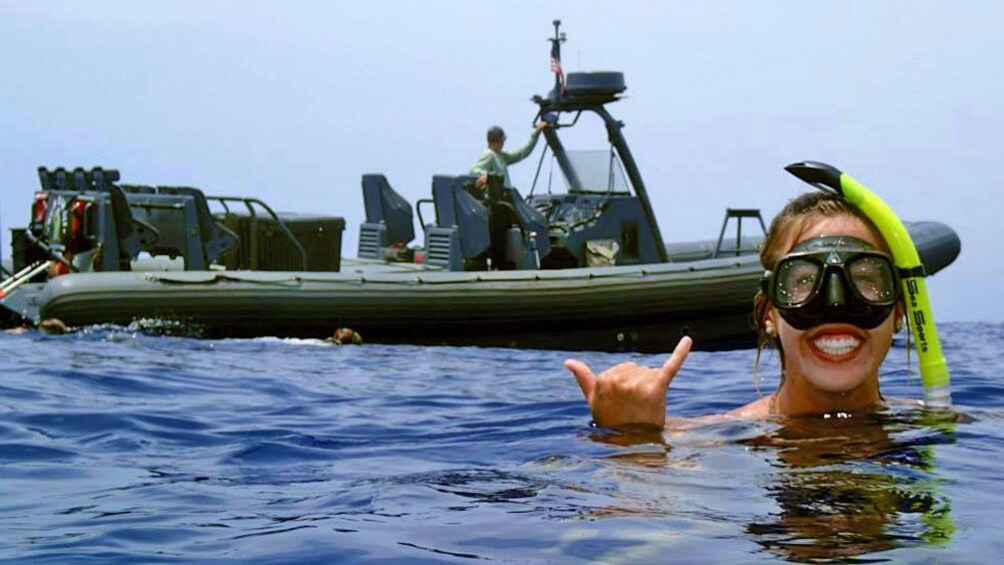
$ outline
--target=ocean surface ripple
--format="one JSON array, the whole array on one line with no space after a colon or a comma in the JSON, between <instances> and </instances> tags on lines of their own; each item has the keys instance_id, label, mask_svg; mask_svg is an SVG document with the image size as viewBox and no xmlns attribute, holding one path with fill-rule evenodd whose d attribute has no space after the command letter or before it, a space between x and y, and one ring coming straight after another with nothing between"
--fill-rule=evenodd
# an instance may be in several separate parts
<instances>
[{"instance_id":1,"label":"ocean surface ripple","mask_svg":"<svg viewBox=\"0 0 1004 565\"><path fill-rule=\"evenodd\" d=\"M1004 468L1004 384L995 372L1004 353L1004 324L947 324L940 331L952 372L955 411L934 412L896 401L877 414L788 421L725 422L662 435L643 430L613 432L592 427L579 388L560 362L573 355L600 369L625 360L661 365L663 355L370 345L336 347L314 340L205 340L149 335L126 328L98 327L62 336L0 334L0 561L23 563L110 562L163 563L451 562L478 559L508 562L726 562L774 559L797 561L985 561L999 554L997 526L1004 518L998 499ZM777 386L777 356L766 355L753 379L754 351L694 352L669 390L669 411L685 417L734 408ZM916 356L898 339L883 368L882 389L886 398L920 398Z\"/></svg>"}]
</instances>

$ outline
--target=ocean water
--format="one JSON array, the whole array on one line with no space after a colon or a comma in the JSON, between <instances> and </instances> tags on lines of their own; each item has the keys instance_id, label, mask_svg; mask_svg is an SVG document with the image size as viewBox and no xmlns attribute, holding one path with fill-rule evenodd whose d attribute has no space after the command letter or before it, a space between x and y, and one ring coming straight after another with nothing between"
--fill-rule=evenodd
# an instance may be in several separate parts
<instances>
[{"instance_id":1,"label":"ocean water","mask_svg":"<svg viewBox=\"0 0 1004 565\"><path fill-rule=\"evenodd\" d=\"M871 417L721 423L669 435L593 429L575 380L560 365L567 352L370 345L337 347L314 341L269 339L212 341L149 335L127 328L97 328L62 336L0 334L0 559L16 563L193 562L205 563L468 562L473 559L507 563L759 562L764 560L894 562L987 562L1004 552L998 528L1004 519L1004 384L999 374L1004 351L1004 324L945 324L940 330L952 371L956 410L946 415L897 404ZM718 412L748 402L758 394L751 373L754 351L693 352L668 393L671 413L688 416ZM908 370L906 348L897 346L882 369L886 397L920 397L918 376ZM585 353L577 355L598 369L625 360L661 364L662 355ZM776 387L776 358L761 363L761 391Z\"/></svg>"}]
</instances>

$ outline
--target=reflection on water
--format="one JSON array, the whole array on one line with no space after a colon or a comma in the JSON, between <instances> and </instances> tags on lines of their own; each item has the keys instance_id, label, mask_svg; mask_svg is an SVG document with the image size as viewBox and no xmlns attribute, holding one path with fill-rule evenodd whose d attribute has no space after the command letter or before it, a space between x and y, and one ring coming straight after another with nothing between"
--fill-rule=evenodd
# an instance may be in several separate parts
<instances>
[{"instance_id":1,"label":"reflection on water","mask_svg":"<svg viewBox=\"0 0 1004 565\"><path fill-rule=\"evenodd\" d=\"M781 509L763 521L749 524L747 530L759 544L784 557L799 560L812 560L848 557L919 544L948 542L954 530L950 501L940 492L934 445L955 442L952 416L930 412L915 411L896 414L883 412L846 418L787 419L775 432L747 442L758 449L774 451L779 470L770 477L765 489Z\"/></svg>"},{"instance_id":2,"label":"reflection on water","mask_svg":"<svg viewBox=\"0 0 1004 565\"><path fill-rule=\"evenodd\" d=\"M774 510L746 515L743 529L753 542L778 557L794 561L873 560L881 557L872 554L897 548L941 545L949 542L955 529L951 514L951 500L942 492L936 457L937 445L956 443L955 426L963 417L958 414L892 407L873 413L773 421L765 431L763 422L749 424L744 437L711 439L699 429L655 439L650 431L596 432L591 439L621 448L606 459L618 465L628 463L639 468L701 468L687 452L702 451L695 459L716 459L715 448L722 450L738 445L770 465L764 473L733 472L733 479L747 482L737 495L748 497L751 489L762 492L777 505ZM629 505L599 509L592 517L636 514ZM722 508L735 519L743 519L743 512ZM664 508L666 515L685 509Z\"/></svg>"}]
</instances>

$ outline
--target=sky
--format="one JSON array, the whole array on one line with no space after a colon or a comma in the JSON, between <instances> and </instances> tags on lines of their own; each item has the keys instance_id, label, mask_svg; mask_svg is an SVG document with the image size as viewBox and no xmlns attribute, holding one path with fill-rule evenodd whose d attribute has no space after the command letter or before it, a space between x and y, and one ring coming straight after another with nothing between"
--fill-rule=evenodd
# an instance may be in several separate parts
<instances>
[{"instance_id":1,"label":"sky","mask_svg":"<svg viewBox=\"0 0 1004 565\"><path fill-rule=\"evenodd\" d=\"M955 264L928 280L934 311L938 320L1004 322L1004 301L996 296L1004 271L998 227L1004 207L1004 81L999 60L1004 49L1004 3L989 1L652 1L624 2L521 0L492 3L462 1L278 2L228 1L0 1L0 244L9 256L9 228L26 225L38 166L118 168L127 183L199 186L209 194L253 196L277 209L345 217L343 256L354 256L363 213L360 176L380 171L409 202L429 197L433 174L464 174L483 148L487 126L502 125L513 148L528 136L537 107L529 99L550 89L549 46L553 19L561 19L568 39L562 50L565 72L615 70L624 72L628 96L609 108L622 122L667 242L717 238L726 207L760 209L766 220L807 187L783 171L786 164L809 159L827 162L853 175L885 199L906 220L940 220L959 232L963 250ZM510 167L511 180L526 193L532 184L543 142L528 160ZM605 149L605 138L591 125L565 144L571 149Z\"/></svg>"}]
</instances>

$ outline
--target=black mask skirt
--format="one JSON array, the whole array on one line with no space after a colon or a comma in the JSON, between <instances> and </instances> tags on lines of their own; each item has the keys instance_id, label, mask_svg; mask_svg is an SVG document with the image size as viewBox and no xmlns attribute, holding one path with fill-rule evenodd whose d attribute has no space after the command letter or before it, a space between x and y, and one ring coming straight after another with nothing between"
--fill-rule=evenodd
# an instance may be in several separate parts
<instances>
[{"instance_id":1,"label":"black mask skirt","mask_svg":"<svg viewBox=\"0 0 1004 565\"><path fill-rule=\"evenodd\" d=\"M873 329L882 323L894 309L901 292L899 277L890 257L861 239L848 236L827 236L806 240L795 246L790 253L781 259L773 270L765 271L761 284L766 295L785 321L796 329L802 330L828 323L848 323L864 329Z\"/></svg>"}]
</instances>

